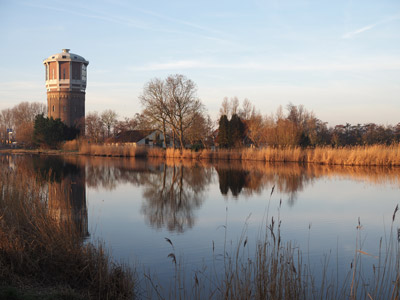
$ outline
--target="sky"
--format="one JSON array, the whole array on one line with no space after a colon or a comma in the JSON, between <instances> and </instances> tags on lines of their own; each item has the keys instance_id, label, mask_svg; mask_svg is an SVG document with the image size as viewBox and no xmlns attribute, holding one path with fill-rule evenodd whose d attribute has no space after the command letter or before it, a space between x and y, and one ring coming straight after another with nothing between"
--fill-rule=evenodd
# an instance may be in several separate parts
<instances>
[{"instance_id":1,"label":"sky","mask_svg":"<svg viewBox=\"0 0 400 300\"><path fill-rule=\"evenodd\" d=\"M400 123L400 0L324 0L312 1L300 0L196 1L184 0L154 1L112 0L84 1L0 0L0 110L11 107L23 101L46 103L44 59L67 48L89 61L86 95L86 113L111 109L117 112L120 118L131 117L142 110L139 98L145 84L154 77L165 79L169 74L182 74L196 83L198 96L213 119L218 118L218 112L224 97L238 97L241 103L247 97L264 116L275 113L279 106L286 107L288 103L302 105L331 126L344 123L361 124L372 122L385 125Z\"/></svg>"}]
</instances>

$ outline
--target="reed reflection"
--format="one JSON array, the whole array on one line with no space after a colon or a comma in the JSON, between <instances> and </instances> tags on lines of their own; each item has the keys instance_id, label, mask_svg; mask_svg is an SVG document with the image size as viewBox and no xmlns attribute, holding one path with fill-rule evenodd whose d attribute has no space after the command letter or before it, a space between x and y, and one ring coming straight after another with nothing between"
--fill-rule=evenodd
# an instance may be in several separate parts
<instances>
[{"instance_id":1,"label":"reed reflection","mask_svg":"<svg viewBox=\"0 0 400 300\"><path fill-rule=\"evenodd\" d=\"M100 187L110 191L116 189L119 184L128 183L137 186L145 185L148 181L149 175L155 172L160 172L162 169L162 163L150 163L146 160L141 160L121 158L112 158L108 159L99 157L80 157L79 162L81 165L86 167L86 181L88 187L96 188Z\"/></svg>"}]
</instances>

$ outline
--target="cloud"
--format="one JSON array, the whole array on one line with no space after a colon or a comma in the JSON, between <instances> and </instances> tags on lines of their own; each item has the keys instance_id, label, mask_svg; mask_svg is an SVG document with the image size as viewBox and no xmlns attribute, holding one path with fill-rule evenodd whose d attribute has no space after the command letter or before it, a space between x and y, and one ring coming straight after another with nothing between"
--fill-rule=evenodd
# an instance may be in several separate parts
<instances>
[{"instance_id":1,"label":"cloud","mask_svg":"<svg viewBox=\"0 0 400 300\"><path fill-rule=\"evenodd\" d=\"M75 15L86 18L96 19L107 22L125 26L129 27L133 27L146 30L154 28L143 22L139 22L131 18L130 19L119 17L113 16L108 14L106 15L102 15L92 10L86 9L86 11L90 13L86 13L79 10L66 9L66 8L34 3L28 2L24 4L31 7L56 11L63 13L66 13Z\"/></svg>"},{"instance_id":2,"label":"cloud","mask_svg":"<svg viewBox=\"0 0 400 300\"><path fill-rule=\"evenodd\" d=\"M350 39L357 35L373 28L377 26L380 23L375 23L361 28L354 31L349 32L345 33L342 37L344 39Z\"/></svg>"},{"instance_id":3,"label":"cloud","mask_svg":"<svg viewBox=\"0 0 400 300\"><path fill-rule=\"evenodd\" d=\"M396 15L391 16L384 19L375 23L371 24L355 30L353 31L348 32L342 35L342 38L345 39L350 39L354 37L359 34L372 29L379 25L386 23L387 23L400 19L400 14L396 14Z\"/></svg>"},{"instance_id":4,"label":"cloud","mask_svg":"<svg viewBox=\"0 0 400 300\"><path fill-rule=\"evenodd\" d=\"M32 7L66 13L85 18L89 18L99 20L104 22L113 23L121 26L135 28L142 30L153 31L180 35L184 34L225 43L230 42L226 39L218 36L223 36L223 32L218 31L208 27L202 26L192 22L173 18L151 11L135 8L136 11L158 19L184 26L192 30L181 30L171 29L165 26L156 25L151 19L141 20L139 18L125 17L113 15L108 12L101 13L92 8L85 6L81 6L82 10L76 10L44 4L40 4L28 2L24 2L25 5ZM198 31L197 33L193 31L194 28ZM203 32L203 34L199 33L199 32Z\"/></svg>"},{"instance_id":5,"label":"cloud","mask_svg":"<svg viewBox=\"0 0 400 300\"><path fill-rule=\"evenodd\" d=\"M347 71L388 70L400 70L400 60L397 58L384 57L386 58L378 58L349 63L347 62L337 62L329 63L317 62L306 64L300 64L295 62L291 63L250 62L238 63L219 63L197 60L182 60L159 63L151 63L146 65L129 67L129 69L135 71L161 71L176 70L199 69L214 69L264 71Z\"/></svg>"}]
</instances>

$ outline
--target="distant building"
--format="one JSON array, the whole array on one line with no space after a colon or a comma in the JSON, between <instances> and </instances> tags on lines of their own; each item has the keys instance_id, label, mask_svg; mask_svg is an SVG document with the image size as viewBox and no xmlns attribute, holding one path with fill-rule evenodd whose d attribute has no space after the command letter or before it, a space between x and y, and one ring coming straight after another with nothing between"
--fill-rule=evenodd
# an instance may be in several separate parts
<instances>
[{"instance_id":1,"label":"distant building","mask_svg":"<svg viewBox=\"0 0 400 300\"><path fill-rule=\"evenodd\" d=\"M126 144L133 144L138 146L161 147L165 148L164 141L163 133L159 130L127 130L129 131L124 131L116 135L115 138L111 139L111 142L115 143ZM170 146L170 139L167 135L167 146Z\"/></svg>"},{"instance_id":2,"label":"distant building","mask_svg":"<svg viewBox=\"0 0 400 300\"><path fill-rule=\"evenodd\" d=\"M55 54L44 60L47 95L48 113L48 117L59 118L68 126L83 126L85 114L85 93L87 78L87 67L89 63L81 56L69 52L69 49L63 49L61 53Z\"/></svg>"}]
</instances>

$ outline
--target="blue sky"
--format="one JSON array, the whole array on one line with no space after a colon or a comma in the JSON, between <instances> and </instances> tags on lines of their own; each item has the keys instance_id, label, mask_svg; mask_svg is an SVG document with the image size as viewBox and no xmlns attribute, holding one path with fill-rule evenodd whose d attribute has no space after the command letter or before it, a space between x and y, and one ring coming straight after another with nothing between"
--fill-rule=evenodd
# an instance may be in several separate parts
<instances>
[{"instance_id":1,"label":"blue sky","mask_svg":"<svg viewBox=\"0 0 400 300\"><path fill-rule=\"evenodd\" d=\"M43 59L66 48L89 60L86 112L113 109L122 117L132 117L141 110L138 98L146 82L155 77L165 78L170 74L182 73L197 84L199 97L212 117L216 119L223 97L237 96L241 101L246 97L264 114L274 113L280 104L284 107L290 102L303 105L331 125L348 122L353 124L372 122L386 125L400 122L400 0L326 1L264 1L260 0L240 1L113 1L40 1L0 0L0 110L25 101L46 102Z\"/></svg>"}]
</instances>

